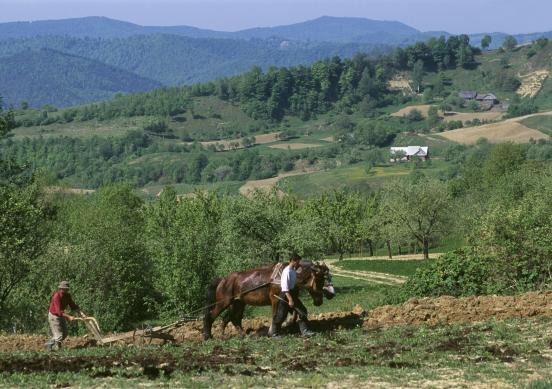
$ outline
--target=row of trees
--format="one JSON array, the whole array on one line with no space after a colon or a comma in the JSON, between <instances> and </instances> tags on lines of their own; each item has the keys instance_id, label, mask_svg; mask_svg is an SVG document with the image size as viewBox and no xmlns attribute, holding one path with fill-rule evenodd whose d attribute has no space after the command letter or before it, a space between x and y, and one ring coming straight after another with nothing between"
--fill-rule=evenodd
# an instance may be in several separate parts
<instances>
[{"instance_id":1,"label":"row of trees","mask_svg":"<svg viewBox=\"0 0 552 389\"><path fill-rule=\"evenodd\" d=\"M250 198L239 196L220 196L198 192L194 198L178 198L174 189L166 188L158 199L150 203L143 203L128 186L106 187L87 197L75 197L44 195L34 183L18 194L2 192L2 276L0 308L8 314L2 326L25 325L27 329L34 329L43 325L43 313L51 291L60 277L72 280L78 301L101 320L106 330L127 328L142 320L157 316L174 317L202 306L206 286L215 276L250 267L285 260L288 253L294 250L311 260L336 252L341 257L357 248L359 244L378 245L399 245L414 241L423 246L426 254L429 246L445 229L447 191L444 184L434 180L425 180L417 183L401 182L377 195L366 197L354 192L336 191L323 194L304 203L292 195L280 196L276 193L256 193ZM24 199L18 198L24 193L29 193Z\"/></svg>"},{"instance_id":2,"label":"row of trees","mask_svg":"<svg viewBox=\"0 0 552 389\"><path fill-rule=\"evenodd\" d=\"M166 131L163 122L153 122L146 127L149 132L132 131L121 137L98 137L84 138L54 137L17 140L8 139L2 144L4 156L22 165L27 164L36 169L45 169L55 173L56 178L67 180L74 184L94 188L114 182L125 181L137 186L143 186L149 183L186 183L193 184L222 181L240 181L273 177L280 171L292 169L299 158L309 158L313 163L316 159L335 156L336 151L332 149L316 151L298 151L291 154L260 154L257 150L247 149L213 157L214 145L206 149L198 143L190 144L176 144L161 142L157 139L164 134L156 131ZM171 157L160 160L148 157L170 152ZM246 147L252 144L251 138L247 137L241 143Z\"/></svg>"}]
</instances>

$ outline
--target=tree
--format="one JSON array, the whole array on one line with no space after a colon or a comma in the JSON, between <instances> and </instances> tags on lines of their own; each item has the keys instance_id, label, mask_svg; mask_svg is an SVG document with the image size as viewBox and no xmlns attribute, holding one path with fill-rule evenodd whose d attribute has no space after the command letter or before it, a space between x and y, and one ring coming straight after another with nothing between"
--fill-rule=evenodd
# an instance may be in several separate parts
<instances>
[{"instance_id":1,"label":"tree","mask_svg":"<svg viewBox=\"0 0 552 389\"><path fill-rule=\"evenodd\" d=\"M424 63L421 59L416 61L413 67L412 74L412 79L414 86L415 90L419 93L420 93L424 75Z\"/></svg>"},{"instance_id":2,"label":"tree","mask_svg":"<svg viewBox=\"0 0 552 389\"><path fill-rule=\"evenodd\" d=\"M482 38L481 43L481 45L482 49L487 50L490 45L492 42L492 38L490 35L486 35Z\"/></svg>"},{"instance_id":3,"label":"tree","mask_svg":"<svg viewBox=\"0 0 552 389\"><path fill-rule=\"evenodd\" d=\"M352 251L361 238L360 233L360 223L363 213L363 202L358 193L349 193L342 190L337 190L323 194L317 199L309 202L307 206L323 232L323 236L326 242L326 253L338 253L340 261L346 253Z\"/></svg>"},{"instance_id":4,"label":"tree","mask_svg":"<svg viewBox=\"0 0 552 389\"><path fill-rule=\"evenodd\" d=\"M6 112L3 111L2 101L2 97L0 95L0 139L4 136L12 129L15 127L15 118L14 113L11 109Z\"/></svg>"},{"instance_id":5,"label":"tree","mask_svg":"<svg viewBox=\"0 0 552 389\"><path fill-rule=\"evenodd\" d=\"M43 266L43 279L49 282L50 289L56 279L64 278L72 281L76 285L73 289L76 300L96 316L105 330L118 330L132 327L136 323L149 318L155 311L155 296L153 280L153 270L144 236L144 225L143 202L128 185L105 186L93 195L66 200L60 212L58 225Z\"/></svg>"},{"instance_id":6,"label":"tree","mask_svg":"<svg viewBox=\"0 0 552 389\"><path fill-rule=\"evenodd\" d=\"M502 47L506 50L513 50L518 44L517 40L513 36L509 35L504 39Z\"/></svg>"},{"instance_id":7,"label":"tree","mask_svg":"<svg viewBox=\"0 0 552 389\"><path fill-rule=\"evenodd\" d=\"M427 121L430 128L433 128L439 124L441 120L441 118L439 115L439 111L437 106L431 106L428 111L428 114Z\"/></svg>"},{"instance_id":8,"label":"tree","mask_svg":"<svg viewBox=\"0 0 552 389\"><path fill-rule=\"evenodd\" d=\"M12 292L24 281L36 260L45 250L49 237L49 222L53 214L51 209L44 201L40 194L40 188L36 183L23 187L8 183L1 183L0 188L0 270L0 310L5 311L5 305Z\"/></svg>"},{"instance_id":9,"label":"tree","mask_svg":"<svg viewBox=\"0 0 552 389\"><path fill-rule=\"evenodd\" d=\"M217 267L221 258L220 231L219 225L222 207L220 201L216 195L196 192L194 198L185 198L178 200L174 189L169 187L164 189L159 198L146 208L146 234L148 242L148 247L155 265L155 277L158 290L162 297L163 315L173 317L197 308L202 305L206 289L216 274Z\"/></svg>"},{"instance_id":10,"label":"tree","mask_svg":"<svg viewBox=\"0 0 552 389\"><path fill-rule=\"evenodd\" d=\"M407 180L402 180L391 186L386 187L383 200L385 209L391 217L395 225L407 228L411 234L423 247L424 258L429 258L429 242L450 228L448 224L448 217L451 206L450 195L445 184L435 179L424 178L415 183Z\"/></svg>"}]
</instances>

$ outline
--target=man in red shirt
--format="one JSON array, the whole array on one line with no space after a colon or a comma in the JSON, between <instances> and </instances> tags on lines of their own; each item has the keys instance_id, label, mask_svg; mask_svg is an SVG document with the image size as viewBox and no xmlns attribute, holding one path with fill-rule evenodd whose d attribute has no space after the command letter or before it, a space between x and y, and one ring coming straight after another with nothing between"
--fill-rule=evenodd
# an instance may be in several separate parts
<instances>
[{"instance_id":1,"label":"man in red shirt","mask_svg":"<svg viewBox=\"0 0 552 389\"><path fill-rule=\"evenodd\" d=\"M77 320L80 319L64 312L68 305L73 311L79 312L82 318L86 317L85 313L75 304L69 292L69 285L68 281L62 281L58 286L58 290L52 295L48 315L48 321L53 336L47 344L47 350L50 352L55 345L57 350L61 349L61 343L66 337L68 332L66 320L72 321Z\"/></svg>"}]
</instances>

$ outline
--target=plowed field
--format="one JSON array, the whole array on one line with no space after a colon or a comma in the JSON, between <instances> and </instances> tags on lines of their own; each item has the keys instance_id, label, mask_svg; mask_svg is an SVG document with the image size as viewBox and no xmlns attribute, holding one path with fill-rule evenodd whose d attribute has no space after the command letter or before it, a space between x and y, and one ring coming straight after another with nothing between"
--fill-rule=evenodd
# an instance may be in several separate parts
<instances>
[{"instance_id":1,"label":"plowed field","mask_svg":"<svg viewBox=\"0 0 552 389\"><path fill-rule=\"evenodd\" d=\"M412 325L421 324L434 325L448 323L471 322L481 322L491 319L502 320L512 318L529 318L543 316L552 316L552 292L531 292L515 296L479 296L464 298L457 298L446 296L435 298L412 299L401 305L383 306L365 312L359 305L351 312L337 312L310 316L311 328L315 331L325 331L347 329L358 327L373 328L408 324ZM148 344L157 344L169 342L199 342L202 338L202 323L198 321L189 323L171 332L166 339L130 338L126 341L137 345ZM0 335L0 352L29 351L44 350L44 344L47 340L46 336L34 335ZM269 318L244 319L244 329L250 337L266 337L270 323ZM93 343L87 338L83 337L71 337L63 344L67 348L83 348ZM237 333L233 326L228 325L225 336L234 337ZM221 324L218 320L213 330L215 337L220 337ZM289 326L288 332L297 331L293 326Z\"/></svg>"}]
</instances>

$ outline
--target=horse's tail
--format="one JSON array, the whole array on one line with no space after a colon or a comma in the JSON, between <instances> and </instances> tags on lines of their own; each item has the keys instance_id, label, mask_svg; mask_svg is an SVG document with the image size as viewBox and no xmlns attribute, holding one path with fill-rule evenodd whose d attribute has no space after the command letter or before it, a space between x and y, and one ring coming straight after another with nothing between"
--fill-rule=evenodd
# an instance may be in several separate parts
<instances>
[{"instance_id":1,"label":"horse's tail","mask_svg":"<svg viewBox=\"0 0 552 389\"><path fill-rule=\"evenodd\" d=\"M210 284L207 291L207 297L206 301L205 314L207 314L211 309L216 302L216 291L219 284L222 279L223 278L215 278Z\"/></svg>"},{"instance_id":2,"label":"horse's tail","mask_svg":"<svg viewBox=\"0 0 552 389\"><path fill-rule=\"evenodd\" d=\"M204 339L209 339L211 336L211 328L213 320L211 317L211 310L216 303L216 291L218 286L222 279L223 278L217 278L212 281L208 288L207 294L206 305L204 311Z\"/></svg>"}]
</instances>

